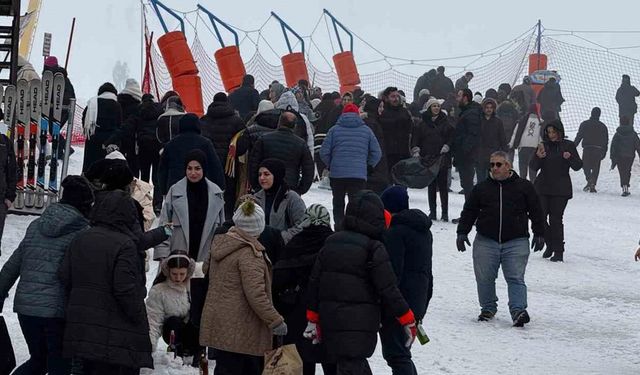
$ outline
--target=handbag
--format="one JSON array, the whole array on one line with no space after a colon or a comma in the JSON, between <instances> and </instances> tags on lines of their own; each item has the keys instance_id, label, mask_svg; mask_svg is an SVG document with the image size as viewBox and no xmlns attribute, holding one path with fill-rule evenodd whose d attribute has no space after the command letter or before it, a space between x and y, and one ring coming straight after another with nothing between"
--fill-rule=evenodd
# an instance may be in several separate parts
<instances>
[{"instance_id":1,"label":"handbag","mask_svg":"<svg viewBox=\"0 0 640 375\"><path fill-rule=\"evenodd\" d=\"M16 366L16 362L15 355L11 340L4 317L0 315L0 375L9 375Z\"/></svg>"},{"instance_id":2,"label":"handbag","mask_svg":"<svg viewBox=\"0 0 640 375\"><path fill-rule=\"evenodd\" d=\"M275 349L265 353L264 368L262 375L303 375L303 363L295 344L282 345L283 340L282 336L278 336L278 342L279 346Z\"/></svg>"}]
</instances>

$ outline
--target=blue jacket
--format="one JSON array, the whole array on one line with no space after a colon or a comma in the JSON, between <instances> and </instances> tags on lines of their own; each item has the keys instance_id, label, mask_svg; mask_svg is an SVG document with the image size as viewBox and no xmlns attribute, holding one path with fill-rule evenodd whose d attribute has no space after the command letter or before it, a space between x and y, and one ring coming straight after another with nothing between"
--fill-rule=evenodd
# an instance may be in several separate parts
<instances>
[{"instance_id":1,"label":"blue jacket","mask_svg":"<svg viewBox=\"0 0 640 375\"><path fill-rule=\"evenodd\" d=\"M65 318L65 290L62 283L58 277L58 272L66 251L73 239L83 230L89 228L89 221L75 208L66 204L57 203L50 206L43 212L42 216L31 223L27 229L24 239L13 253L0 272L0 306L18 277L20 278L15 295L14 306L14 311L19 314L45 318Z\"/></svg>"},{"instance_id":2,"label":"blue jacket","mask_svg":"<svg viewBox=\"0 0 640 375\"><path fill-rule=\"evenodd\" d=\"M367 179L367 166L375 167L381 158L381 150L377 139L371 130L357 114L353 113L345 113L340 116L335 126L329 130L320 150L320 156L323 162L327 165L330 172L330 177L335 178L355 178L365 180Z\"/></svg>"}]
</instances>

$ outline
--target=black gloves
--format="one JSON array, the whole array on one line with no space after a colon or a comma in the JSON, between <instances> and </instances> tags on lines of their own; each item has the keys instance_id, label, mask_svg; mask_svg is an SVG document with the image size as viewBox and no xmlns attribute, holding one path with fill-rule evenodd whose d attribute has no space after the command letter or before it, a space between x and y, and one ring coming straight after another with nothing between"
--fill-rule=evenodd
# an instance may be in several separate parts
<instances>
[{"instance_id":1,"label":"black gloves","mask_svg":"<svg viewBox=\"0 0 640 375\"><path fill-rule=\"evenodd\" d=\"M462 252L466 251L465 243L470 246L471 245L467 235L465 234L458 234L457 237L456 243L458 251Z\"/></svg>"},{"instance_id":2,"label":"black gloves","mask_svg":"<svg viewBox=\"0 0 640 375\"><path fill-rule=\"evenodd\" d=\"M534 236L532 240L531 247L532 248L534 252L541 251L543 248L545 244L545 240L543 236Z\"/></svg>"}]
</instances>

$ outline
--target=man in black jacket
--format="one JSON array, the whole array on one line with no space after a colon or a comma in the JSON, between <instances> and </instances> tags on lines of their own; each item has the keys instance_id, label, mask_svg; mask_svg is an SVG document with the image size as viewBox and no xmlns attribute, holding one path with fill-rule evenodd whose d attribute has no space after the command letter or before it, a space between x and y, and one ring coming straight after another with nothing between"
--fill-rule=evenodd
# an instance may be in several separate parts
<instances>
[{"instance_id":1,"label":"man in black jacket","mask_svg":"<svg viewBox=\"0 0 640 375\"><path fill-rule=\"evenodd\" d=\"M468 89L458 91L457 99L460 112L457 124L455 128L453 154L454 152L454 164L457 168L460 174L461 184L467 200L474 184L474 174L478 174L478 182L481 182L482 168L486 168L486 163L482 164L478 162L477 157L482 140L481 133L481 123L482 109L480 105L474 101L472 92Z\"/></svg>"},{"instance_id":2,"label":"man in black jacket","mask_svg":"<svg viewBox=\"0 0 640 375\"><path fill-rule=\"evenodd\" d=\"M590 119L581 123L578 132L574 141L576 148L582 141L583 147L583 156L582 154L584 172L587 184L583 190L595 193L597 192L595 187L598 179L601 161L605 158L608 146L608 129L606 125L600 121L601 109L595 106L592 110Z\"/></svg>"},{"instance_id":3,"label":"man in black jacket","mask_svg":"<svg viewBox=\"0 0 640 375\"><path fill-rule=\"evenodd\" d=\"M521 178L512 169L507 153L500 151L492 154L490 159L491 177L474 187L469 198L465 203L461 218L457 228L457 249L462 252L466 251L465 243L469 245L468 234L475 223L477 232L473 247L473 260L481 312L477 320L484 321L492 320L497 311L497 300L495 286L498 270L501 265L508 287L509 307L514 326L521 327L530 320L527 310L527 290L524 280L525 271L529 255L528 230L528 221L531 220L534 237L531 248L539 252L544 246L544 219L539 199L531 182Z\"/></svg>"},{"instance_id":4,"label":"man in black jacket","mask_svg":"<svg viewBox=\"0 0 640 375\"><path fill-rule=\"evenodd\" d=\"M622 82L616 93L616 100L619 106L619 113L620 119L627 117L630 121L633 127L635 114L637 113L637 108L636 97L640 96L640 92L635 86L631 85L630 76L625 73L622 77Z\"/></svg>"},{"instance_id":5,"label":"man in black jacket","mask_svg":"<svg viewBox=\"0 0 640 375\"><path fill-rule=\"evenodd\" d=\"M455 92L454 84L451 79L445 76L445 67L440 65L437 69L437 73L432 82L430 91L432 96L438 99L446 99L449 93Z\"/></svg>"},{"instance_id":6,"label":"man in black jacket","mask_svg":"<svg viewBox=\"0 0 640 375\"><path fill-rule=\"evenodd\" d=\"M244 119L247 115L249 113L257 110L260 100L260 96L257 90L255 89L254 84L255 78L251 75L248 74L243 77L242 85L229 95L229 101L232 107L237 110L241 118Z\"/></svg>"},{"instance_id":7,"label":"man in black jacket","mask_svg":"<svg viewBox=\"0 0 640 375\"><path fill-rule=\"evenodd\" d=\"M383 111L378 118L383 131L385 144L384 146L387 158L387 163L389 170L390 175L392 167L398 162L411 156L410 151L411 134L413 129L413 120L410 112L402 105L401 96L396 87L388 87L383 91L384 105Z\"/></svg>"},{"instance_id":8,"label":"man in black jacket","mask_svg":"<svg viewBox=\"0 0 640 375\"><path fill-rule=\"evenodd\" d=\"M386 189L381 196L385 208L392 216L390 227L384 234L384 243L386 248L398 282L398 288L413 312L417 322L422 321L433 293L432 256L432 245L433 239L430 229L432 222L426 214L417 209L409 209L409 197L406 188L396 185ZM384 315L380 332L383 356L394 375L417 375L417 371L411 359L410 349L405 346L406 337L402 326L393 317Z\"/></svg>"},{"instance_id":9,"label":"man in black jacket","mask_svg":"<svg viewBox=\"0 0 640 375\"><path fill-rule=\"evenodd\" d=\"M262 161L268 158L274 158L282 160L286 167L285 181L289 187L300 195L305 194L309 189L313 181L314 169L314 163L306 143L303 139L294 134L293 130L297 121L296 115L292 112L284 111L280 116L277 130L266 134L257 140L254 146L249 159L249 180L254 188L258 187L258 167Z\"/></svg>"},{"instance_id":10,"label":"man in black jacket","mask_svg":"<svg viewBox=\"0 0 640 375\"><path fill-rule=\"evenodd\" d=\"M207 112L201 119L201 127L202 135L210 140L213 144L217 155L223 167L226 165L229 148L231 141L236 134L245 128L244 123L230 105L226 93L220 92L215 94L213 101L207 110ZM226 188L224 193L225 207L225 217L233 217L236 195L236 178L225 175L225 184Z\"/></svg>"},{"instance_id":11,"label":"man in black jacket","mask_svg":"<svg viewBox=\"0 0 640 375\"><path fill-rule=\"evenodd\" d=\"M194 149L200 149L206 155L207 161L207 169L206 174L207 178L223 190L225 189L224 170L220 161L210 140L200 134L200 123L196 114L188 113L181 118L179 122L179 135L167 143L163 150L160 161L159 168L159 179L160 189L163 195L166 195L170 187L181 179L185 177L184 159L189 152Z\"/></svg>"},{"instance_id":12,"label":"man in black jacket","mask_svg":"<svg viewBox=\"0 0 640 375\"><path fill-rule=\"evenodd\" d=\"M389 257L382 242L385 225L383 205L379 197L371 191L361 191L348 203L344 220L344 229L328 237L316 260L309 283L307 318L309 322L304 336L316 342L325 342L329 361L337 363L337 374L367 375L372 373L366 360L375 351L382 307L391 316L395 317L406 333L405 346L410 347L415 337L416 328L414 315L399 291Z\"/></svg>"},{"instance_id":13,"label":"man in black jacket","mask_svg":"<svg viewBox=\"0 0 640 375\"><path fill-rule=\"evenodd\" d=\"M476 169L477 181L478 183L486 179L489 171L489 160L492 153L496 151L507 151L507 143L502 120L496 116L497 100L490 98L485 98L482 103L483 115L481 121L481 144L478 151L477 162L479 167Z\"/></svg>"}]
</instances>

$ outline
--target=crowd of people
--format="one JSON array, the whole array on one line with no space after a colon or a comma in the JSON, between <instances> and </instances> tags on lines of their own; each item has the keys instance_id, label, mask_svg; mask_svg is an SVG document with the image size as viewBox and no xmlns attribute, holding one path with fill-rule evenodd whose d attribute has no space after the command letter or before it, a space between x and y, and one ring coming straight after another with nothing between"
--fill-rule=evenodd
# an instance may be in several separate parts
<instances>
[{"instance_id":1,"label":"crowd of people","mask_svg":"<svg viewBox=\"0 0 640 375\"><path fill-rule=\"evenodd\" d=\"M62 183L62 197L29 225L24 238L0 272L0 306L19 277L14 306L31 356L15 374L132 374L154 366L152 355L161 339L189 364L196 366L205 355L216 360L215 374L261 374L265 353L280 344L294 344L302 358L304 375L314 374L318 363L326 374L371 374L367 360L373 353L379 335L384 358L394 374L418 374L411 358L411 347L422 326L433 291L431 222L449 222L448 194L452 193L452 176L458 171L465 203L457 223L456 249L465 252L473 225L478 230L473 245L473 261L480 308L479 321L491 321L497 313L496 278L501 266L508 286L510 316L516 328L530 322L524 276L531 248L556 263L565 260L563 213L573 194L570 171L584 169L587 191L595 194L600 165L609 147L608 130L597 107L580 127L574 142L567 139L560 116L563 99L559 83L552 77L537 94L528 76L515 88L505 83L482 94L468 89L474 73L468 72L453 84L441 66L422 75L414 86L414 103L407 103L405 93L394 86L372 95L361 91L324 93L304 80L289 89L274 80L266 91L257 92L252 75L245 76L241 87L229 94L218 92L202 118L186 111L178 92L168 91L158 102L131 78L119 93L111 82L103 84L82 115L86 139L82 176L68 176ZM612 169L618 167L624 196L628 196L631 166L640 148L640 140L632 127L637 92L626 75L616 97L620 105L620 125L611 142ZM427 189L429 213L410 207L407 187L395 184L397 163L414 158L435 171ZM0 140L0 170L8 176L0 185L7 208L15 197L15 156L3 135ZM333 226L328 208L303 198L314 182L332 192ZM158 261L158 272L148 293L145 286L150 261ZM516 150L519 174L513 169ZM582 158L576 149L582 143Z\"/></svg>"}]
</instances>

